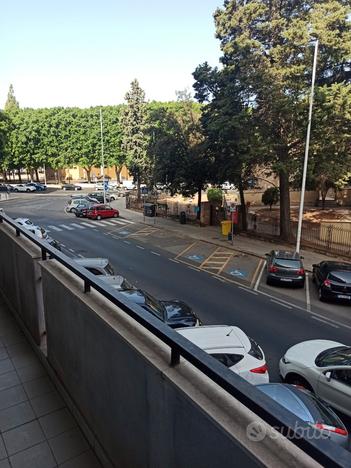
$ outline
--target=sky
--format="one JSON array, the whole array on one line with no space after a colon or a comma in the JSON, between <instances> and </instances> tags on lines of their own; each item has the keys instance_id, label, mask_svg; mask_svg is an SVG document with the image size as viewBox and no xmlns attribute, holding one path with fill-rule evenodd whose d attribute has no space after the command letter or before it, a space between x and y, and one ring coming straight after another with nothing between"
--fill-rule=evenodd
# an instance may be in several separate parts
<instances>
[{"instance_id":1,"label":"sky","mask_svg":"<svg viewBox=\"0 0 351 468\"><path fill-rule=\"evenodd\" d=\"M0 108L4 107L10 83L14 86L15 95L21 107L35 108L61 106L66 107L71 106L86 107L102 105L113 105L122 103L132 80L136 77L146 94L146 99L164 101L176 99L175 90L192 89L192 73L198 65L207 60L211 66L217 66L220 55L219 41L215 37L213 14L216 8L223 6L223 0L179 0L170 2L166 0L62 0L58 1L38 0L14 0L2 4L1 10L0 45Z\"/></svg>"}]
</instances>

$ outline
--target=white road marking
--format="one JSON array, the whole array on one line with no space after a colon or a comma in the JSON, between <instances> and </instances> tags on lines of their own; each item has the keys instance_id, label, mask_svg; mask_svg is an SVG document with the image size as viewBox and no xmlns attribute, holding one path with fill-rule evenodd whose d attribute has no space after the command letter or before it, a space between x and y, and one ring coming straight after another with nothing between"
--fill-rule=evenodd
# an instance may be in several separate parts
<instances>
[{"instance_id":1,"label":"white road marking","mask_svg":"<svg viewBox=\"0 0 351 468\"><path fill-rule=\"evenodd\" d=\"M74 249L68 248L69 251L73 253L75 253Z\"/></svg>"},{"instance_id":2,"label":"white road marking","mask_svg":"<svg viewBox=\"0 0 351 468\"><path fill-rule=\"evenodd\" d=\"M313 314L312 313L311 318L320 322L322 322L330 326L335 328L339 328L340 327L336 325L318 317Z\"/></svg>"},{"instance_id":3,"label":"white road marking","mask_svg":"<svg viewBox=\"0 0 351 468\"><path fill-rule=\"evenodd\" d=\"M86 222L82 222L81 224L88 227L92 228L96 228L97 226L95 224Z\"/></svg>"},{"instance_id":4,"label":"white road marking","mask_svg":"<svg viewBox=\"0 0 351 468\"><path fill-rule=\"evenodd\" d=\"M141 245L136 245L137 248L144 250L144 247L140 246Z\"/></svg>"},{"instance_id":5,"label":"white road marking","mask_svg":"<svg viewBox=\"0 0 351 468\"><path fill-rule=\"evenodd\" d=\"M311 312L310 292L309 285L309 275L306 271L305 277L306 276L305 280L306 290L306 301L307 311L310 312Z\"/></svg>"},{"instance_id":6,"label":"white road marking","mask_svg":"<svg viewBox=\"0 0 351 468\"><path fill-rule=\"evenodd\" d=\"M188 267L189 268L197 272L200 272L201 270L195 268L189 265L187 265Z\"/></svg>"},{"instance_id":7,"label":"white road marking","mask_svg":"<svg viewBox=\"0 0 351 468\"><path fill-rule=\"evenodd\" d=\"M130 224L134 224L136 222L128 220L124 218L123 217L123 221Z\"/></svg>"},{"instance_id":8,"label":"white road marking","mask_svg":"<svg viewBox=\"0 0 351 468\"><path fill-rule=\"evenodd\" d=\"M79 254L77 255L81 258L85 258L82 254Z\"/></svg>"},{"instance_id":9,"label":"white road marking","mask_svg":"<svg viewBox=\"0 0 351 468\"><path fill-rule=\"evenodd\" d=\"M292 309L292 307L281 302L277 300L271 299L270 300L270 301L275 303L283 307L290 309Z\"/></svg>"},{"instance_id":10,"label":"white road marking","mask_svg":"<svg viewBox=\"0 0 351 468\"><path fill-rule=\"evenodd\" d=\"M242 286L238 286L238 288L250 293L254 295L258 295L258 293L248 288L246 288Z\"/></svg>"},{"instance_id":11,"label":"white road marking","mask_svg":"<svg viewBox=\"0 0 351 468\"><path fill-rule=\"evenodd\" d=\"M125 222L119 221L121 220L114 219L110 221L115 224L125 225Z\"/></svg>"},{"instance_id":12,"label":"white road marking","mask_svg":"<svg viewBox=\"0 0 351 468\"><path fill-rule=\"evenodd\" d=\"M131 244L132 243L126 240L122 241L127 244Z\"/></svg>"},{"instance_id":13,"label":"white road marking","mask_svg":"<svg viewBox=\"0 0 351 468\"><path fill-rule=\"evenodd\" d=\"M80 229L85 229L85 227L80 225L80 224L75 223L71 223L70 225L76 227Z\"/></svg>"},{"instance_id":14,"label":"white road marking","mask_svg":"<svg viewBox=\"0 0 351 468\"><path fill-rule=\"evenodd\" d=\"M213 278L218 280L222 282L226 282L225 281L224 279L214 275L212 275Z\"/></svg>"},{"instance_id":15,"label":"white road marking","mask_svg":"<svg viewBox=\"0 0 351 468\"><path fill-rule=\"evenodd\" d=\"M175 263L179 264L180 262L172 258L168 258L169 260Z\"/></svg>"},{"instance_id":16,"label":"white road marking","mask_svg":"<svg viewBox=\"0 0 351 468\"><path fill-rule=\"evenodd\" d=\"M71 227L63 224L58 225L67 230L73 230L75 229Z\"/></svg>"},{"instance_id":17,"label":"white road marking","mask_svg":"<svg viewBox=\"0 0 351 468\"><path fill-rule=\"evenodd\" d=\"M160 256L160 253L159 253L152 251L151 250L151 254L158 256Z\"/></svg>"},{"instance_id":18,"label":"white road marking","mask_svg":"<svg viewBox=\"0 0 351 468\"><path fill-rule=\"evenodd\" d=\"M61 246L65 248L67 247L65 245L61 243Z\"/></svg>"},{"instance_id":19,"label":"white road marking","mask_svg":"<svg viewBox=\"0 0 351 468\"><path fill-rule=\"evenodd\" d=\"M261 269L254 286L254 290L257 291L260 284L261 279L265 268L266 266L266 261L264 261Z\"/></svg>"},{"instance_id":20,"label":"white road marking","mask_svg":"<svg viewBox=\"0 0 351 468\"><path fill-rule=\"evenodd\" d=\"M51 225L48 227L56 231L62 231L62 229L52 225Z\"/></svg>"}]
</instances>

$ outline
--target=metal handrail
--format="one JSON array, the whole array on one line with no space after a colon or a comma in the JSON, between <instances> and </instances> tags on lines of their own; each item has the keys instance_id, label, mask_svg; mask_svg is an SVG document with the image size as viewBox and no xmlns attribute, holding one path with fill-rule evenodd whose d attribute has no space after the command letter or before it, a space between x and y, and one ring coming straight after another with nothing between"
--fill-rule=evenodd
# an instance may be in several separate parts
<instances>
[{"instance_id":1,"label":"metal handrail","mask_svg":"<svg viewBox=\"0 0 351 468\"><path fill-rule=\"evenodd\" d=\"M171 348L171 365L177 365L182 357L253 412L260 418L289 438L293 443L318 462L325 466L332 467L350 467L351 457L350 453L328 440L309 439L305 436L311 428L308 424L301 420L297 420L292 414L269 397L233 372L228 370L207 353L139 306L129 301L120 293L61 252L36 236L21 226L6 214L0 211L0 224L4 221L14 229L17 236L23 235L40 248L43 260L54 259L74 273L84 281L84 292L88 293L92 287L128 315L135 320L164 343Z\"/></svg>"}]
</instances>

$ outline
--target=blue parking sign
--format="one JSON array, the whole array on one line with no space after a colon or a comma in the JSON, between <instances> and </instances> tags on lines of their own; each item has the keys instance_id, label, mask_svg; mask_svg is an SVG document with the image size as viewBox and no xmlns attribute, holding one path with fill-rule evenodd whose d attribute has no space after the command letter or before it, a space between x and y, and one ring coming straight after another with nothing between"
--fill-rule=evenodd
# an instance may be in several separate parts
<instances>
[{"instance_id":1,"label":"blue parking sign","mask_svg":"<svg viewBox=\"0 0 351 468\"><path fill-rule=\"evenodd\" d=\"M104 184L104 188L106 192L108 189L108 185L109 185L108 181L105 181Z\"/></svg>"}]
</instances>

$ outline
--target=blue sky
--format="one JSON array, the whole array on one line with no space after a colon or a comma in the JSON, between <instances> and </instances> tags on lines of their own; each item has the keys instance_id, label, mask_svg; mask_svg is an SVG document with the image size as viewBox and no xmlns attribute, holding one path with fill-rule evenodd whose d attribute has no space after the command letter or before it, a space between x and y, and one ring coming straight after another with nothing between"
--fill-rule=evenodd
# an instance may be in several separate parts
<instances>
[{"instance_id":1,"label":"blue sky","mask_svg":"<svg viewBox=\"0 0 351 468\"><path fill-rule=\"evenodd\" d=\"M170 2L158 0L102 0L98 1L64 0L54 2L33 0L15 0L2 5L2 19L0 31L0 109L5 105L9 84L13 84L16 97L22 107L80 106L111 105L121 103L132 79L137 78L145 91L147 100L175 100L175 90L192 87L192 73L197 65L207 60L211 65L217 65L220 54L219 41L214 37L215 31L212 15L216 8L222 6L223 0L181 0Z\"/></svg>"}]
</instances>

